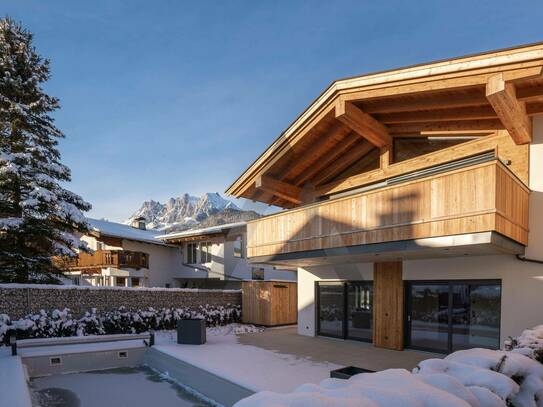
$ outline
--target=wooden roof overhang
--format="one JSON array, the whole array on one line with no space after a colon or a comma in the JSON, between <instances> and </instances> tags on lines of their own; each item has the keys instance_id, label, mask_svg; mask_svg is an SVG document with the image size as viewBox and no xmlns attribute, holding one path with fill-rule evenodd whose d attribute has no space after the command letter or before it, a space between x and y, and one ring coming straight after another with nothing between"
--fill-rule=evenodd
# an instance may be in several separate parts
<instances>
[{"instance_id":1,"label":"wooden roof overhang","mask_svg":"<svg viewBox=\"0 0 543 407\"><path fill-rule=\"evenodd\" d=\"M325 187L354 164L361 170L377 156L383 166L383 160L388 160L393 138L424 135L475 134L483 135L506 129L516 144L528 144L532 136L530 116L543 112L543 43L530 45L479 54L335 81L298 117L226 191L227 194L289 208L308 202L305 195L329 191L338 192L343 187Z\"/></svg>"},{"instance_id":2,"label":"wooden roof overhang","mask_svg":"<svg viewBox=\"0 0 543 407\"><path fill-rule=\"evenodd\" d=\"M220 237L224 237L225 233L222 232L218 233L205 233L196 235L184 236L177 236L179 237L174 236L170 238L163 238L167 243L173 245L177 245L182 244L188 242L194 242L205 241L214 238Z\"/></svg>"}]
</instances>

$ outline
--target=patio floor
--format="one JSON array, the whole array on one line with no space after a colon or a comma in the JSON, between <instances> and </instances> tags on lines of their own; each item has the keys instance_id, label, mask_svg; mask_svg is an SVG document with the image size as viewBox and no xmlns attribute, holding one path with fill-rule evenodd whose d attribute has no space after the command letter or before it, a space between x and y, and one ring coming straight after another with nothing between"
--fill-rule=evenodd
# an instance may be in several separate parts
<instances>
[{"instance_id":1,"label":"patio floor","mask_svg":"<svg viewBox=\"0 0 543 407\"><path fill-rule=\"evenodd\" d=\"M264 332L239 335L238 339L241 344L250 345L284 354L291 354L301 358L307 358L315 362L327 362L347 366L351 365L376 371L392 368L402 368L411 370L422 360L432 358L440 358L444 355L411 350L397 351L378 348L369 343L321 337L311 337L298 335L296 326L266 329Z\"/></svg>"}]
</instances>

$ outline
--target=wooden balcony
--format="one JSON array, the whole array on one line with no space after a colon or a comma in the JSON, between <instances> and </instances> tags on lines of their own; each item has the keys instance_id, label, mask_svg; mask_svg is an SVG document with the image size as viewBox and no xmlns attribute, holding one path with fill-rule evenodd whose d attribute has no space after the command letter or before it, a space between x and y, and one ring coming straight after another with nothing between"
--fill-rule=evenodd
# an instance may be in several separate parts
<instances>
[{"instance_id":1,"label":"wooden balcony","mask_svg":"<svg viewBox=\"0 0 543 407\"><path fill-rule=\"evenodd\" d=\"M298 252L297 258L303 258L305 252L372 244L487 232L496 232L521 245L526 245L528 237L528 211L529 189L500 161L491 157L482 162L467 163L462 166L443 167L414 176L402 176L385 186L293 209L252 221L248 225L248 256L256 261Z\"/></svg>"},{"instance_id":2,"label":"wooden balcony","mask_svg":"<svg viewBox=\"0 0 543 407\"><path fill-rule=\"evenodd\" d=\"M139 269L142 268L149 268L149 256L147 253L122 250L95 250L92 254L82 253L79 254L78 258L64 261L63 267L71 270L84 269L97 269L111 267L122 269L127 268Z\"/></svg>"}]
</instances>

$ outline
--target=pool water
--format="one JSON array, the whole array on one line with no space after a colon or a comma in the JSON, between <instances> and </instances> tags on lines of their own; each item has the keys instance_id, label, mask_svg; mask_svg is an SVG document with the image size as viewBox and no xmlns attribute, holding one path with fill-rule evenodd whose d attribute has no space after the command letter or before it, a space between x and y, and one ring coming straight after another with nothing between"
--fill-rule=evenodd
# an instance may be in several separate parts
<instances>
[{"instance_id":1,"label":"pool water","mask_svg":"<svg viewBox=\"0 0 543 407\"><path fill-rule=\"evenodd\" d=\"M147 367L143 366L135 368L118 368L92 372L57 375L31 379L31 388L34 407L171 407L206 407L214 405L196 396L165 376Z\"/></svg>"}]
</instances>

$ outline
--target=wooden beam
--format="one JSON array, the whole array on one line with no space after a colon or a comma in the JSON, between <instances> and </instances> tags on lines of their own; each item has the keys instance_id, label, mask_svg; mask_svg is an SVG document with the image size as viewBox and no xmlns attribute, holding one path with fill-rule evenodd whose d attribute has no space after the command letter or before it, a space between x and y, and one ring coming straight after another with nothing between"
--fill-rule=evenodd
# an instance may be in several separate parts
<instances>
[{"instance_id":1,"label":"wooden beam","mask_svg":"<svg viewBox=\"0 0 543 407\"><path fill-rule=\"evenodd\" d=\"M380 150L380 168L384 169L388 167L392 162L393 152L393 145L389 145L389 146L382 147Z\"/></svg>"},{"instance_id":2,"label":"wooden beam","mask_svg":"<svg viewBox=\"0 0 543 407\"><path fill-rule=\"evenodd\" d=\"M277 178L291 181L306 171L328 151L337 147L338 144L342 143L347 139L351 129L345 126L340 122L336 121L333 127L308 148L304 151L302 156L300 159L292 160L274 176Z\"/></svg>"},{"instance_id":3,"label":"wooden beam","mask_svg":"<svg viewBox=\"0 0 543 407\"><path fill-rule=\"evenodd\" d=\"M478 86L468 93L464 93L454 94L441 92L427 96L421 96L417 98L409 97L390 97L378 99L362 100L362 110L369 114L381 113L390 113L409 112L425 110L442 109L454 108L470 106L483 106L488 104L483 86Z\"/></svg>"},{"instance_id":4,"label":"wooden beam","mask_svg":"<svg viewBox=\"0 0 543 407\"><path fill-rule=\"evenodd\" d=\"M516 144L526 144L531 142L532 138L532 123L526 112L525 102L521 102L517 99L514 85L505 81L501 73L489 78L486 89L486 96L501 121L510 134Z\"/></svg>"},{"instance_id":5,"label":"wooden beam","mask_svg":"<svg viewBox=\"0 0 543 407\"><path fill-rule=\"evenodd\" d=\"M347 103L340 97L335 104L335 117L343 123L352 129L361 136L377 147L383 147L392 143L391 138L386 127L371 116L361 110L351 103Z\"/></svg>"},{"instance_id":6,"label":"wooden beam","mask_svg":"<svg viewBox=\"0 0 543 407\"><path fill-rule=\"evenodd\" d=\"M352 132L343 140L341 144L329 151L318 160L313 163L310 167L295 178L292 183L299 186L303 184L314 176L333 163L356 145L360 143L360 138L356 133Z\"/></svg>"},{"instance_id":7,"label":"wooden beam","mask_svg":"<svg viewBox=\"0 0 543 407\"><path fill-rule=\"evenodd\" d=\"M484 131L501 130L505 128L502 122L497 119L492 119L488 120L453 121L443 122L426 122L390 125L389 128L390 134L414 134L431 131L437 132L464 131Z\"/></svg>"},{"instance_id":8,"label":"wooden beam","mask_svg":"<svg viewBox=\"0 0 543 407\"><path fill-rule=\"evenodd\" d=\"M496 113L492 107L487 104L486 106L468 107L448 109L443 109L427 111L407 112L380 114L375 116L380 122L387 125L394 124L408 123L425 122L467 121L471 120L492 119L497 118Z\"/></svg>"},{"instance_id":9,"label":"wooden beam","mask_svg":"<svg viewBox=\"0 0 543 407\"><path fill-rule=\"evenodd\" d=\"M372 149L376 147L368 142L364 142L363 144L359 144L350 149L343 155L318 173L309 181L314 185L318 185L331 178L336 176L353 164L372 150Z\"/></svg>"},{"instance_id":10,"label":"wooden beam","mask_svg":"<svg viewBox=\"0 0 543 407\"><path fill-rule=\"evenodd\" d=\"M516 88L516 96L519 101L529 102L536 101L543 101L543 85L538 85L540 86L520 87Z\"/></svg>"},{"instance_id":11,"label":"wooden beam","mask_svg":"<svg viewBox=\"0 0 543 407\"><path fill-rule=\"evenodd\" d=\"M502 131L493 136L483 137L480 139L466 142L451 147L398 163L385 169L379 169L347 177L343 179L331 182L318 186L315 192L317 197L335 194L350 189L358 188L366 185L381 181L388 178L415 171L463 158L498 149L498 145L504 146L509 145L508 147L499 149L500 153L500 158L508 159L510 156L504 152L515 146L506 132ZM519 161L524 161L524 156Z\"/></svg>"},{"instance_id":12,"label":"wooden beam","mask_svg":"<svg viewBox=\"0 0 543 407\"><path fill-rule=\"evenodd\" d=\"M255 187L265 191L271 193L276 196L298 205L302 203L300 196L302 191L299 187L265 176L258 176L255 182Z\"/></svg>"}]
</instances>

